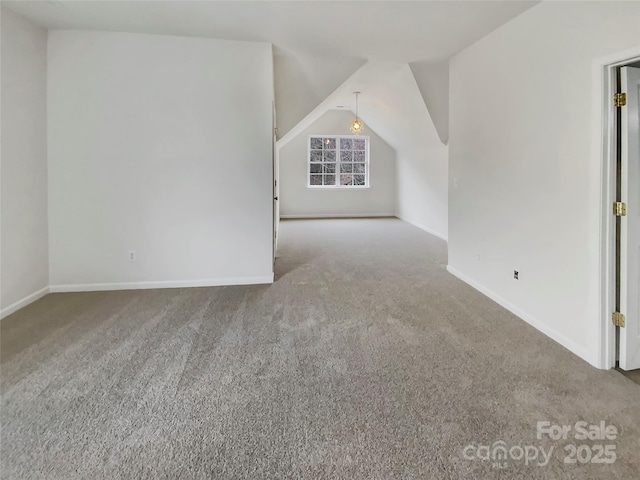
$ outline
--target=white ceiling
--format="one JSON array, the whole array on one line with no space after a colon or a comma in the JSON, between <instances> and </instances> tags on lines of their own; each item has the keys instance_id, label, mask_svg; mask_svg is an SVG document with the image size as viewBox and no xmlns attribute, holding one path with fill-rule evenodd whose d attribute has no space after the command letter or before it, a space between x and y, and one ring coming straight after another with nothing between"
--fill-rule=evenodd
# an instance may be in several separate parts
<instances>
[{"instance_id":1,"label":"white ceiling","mask_svg":"<svg viewBox=\"0 0 640 480\"><path fill-rule=\"evenodd\" d=\"M204 37L231 40L268 42L274 45L275 92L280 147L329 110L340 108L355 111L354 91L361 91L359 112L362 119L394 148L428 148L446 143L446 124L448 117L448 89L437 88L431 67L442 62L539 2L510 0L389 1L366 0L354 1L301 0L295 1L192 1L188 0L160 1L153 0L15 1L2 0L2 4L40 25L52 29L80 29ZM414 76L409 65L419 63L422 75ZM434 120L443 132L439 137Z\"/></svg>"},{"instance_id":2,"label":"white ceiling","mask_svg":"<svg viewBox=\"0 0 640 480\"><path fill-rule=\"evenodd\" d=\"M330 110L335 110L340 105L345 110L355 112L355 100L354 91L361 91L358 100L359 117L365 122L365 135L367 128L371 128L391 146L397 151L411 147L431 148L441 146L442 142L439 137L408 64L404 63L376 62L372 61L365 64L278 141L278 148L281 148Z\"/></svg>"},{"instance_id":3,"label":"white ceiling","mask_svg":"<svg viewBox=\"0 0 640 480\"><path fill-rule=\"evenodd\" d=\"M274 78L278 133L279 137L285 134L365 63L364 60L338 56L324 55L298 54L287 52L279 48L274 48Z\"/></svg>"},{"instance_id":4,"label":"white ceiling","mask_svg":"<svg viewBox=\"0 0 640 480\"><path fill-rule=\"evenodd\" d=\"M2 1L5 5L36 23L51 29L88 29L208 37L222 39L269 42L288 51L321 55L335 55L366 60L402 62L437 61L451 56L539 2L531 1L338 1L182 1Z\"/></svg>"}]
</instances>

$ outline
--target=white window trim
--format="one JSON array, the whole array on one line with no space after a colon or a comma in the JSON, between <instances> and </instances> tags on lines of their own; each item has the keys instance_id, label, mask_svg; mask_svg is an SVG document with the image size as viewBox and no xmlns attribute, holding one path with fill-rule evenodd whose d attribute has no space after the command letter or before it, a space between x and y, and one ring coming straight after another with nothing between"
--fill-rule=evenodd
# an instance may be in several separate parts
<instances>
[{"instance_id":1,"label":"white window trim","mask_svg":"<svg viewBox=\"0 0 640 480\"><path fill-rule=\"evenodd\" d=\"M358 190L371 188L370 181L370 137L365 135L343 135L321 134L310 134L307 140L307 157L306 168L307 188L311 189L326 190L340 190L349 189ZM338 145L341 138L363 138L366 140L365 157L365 185L310 185L311 144L311 138L320 138L335 138ZM340 167L339 152L339 147L336 150L336 181L338 181L340 175L339 171Z\"/></svg>"}]
</instances>

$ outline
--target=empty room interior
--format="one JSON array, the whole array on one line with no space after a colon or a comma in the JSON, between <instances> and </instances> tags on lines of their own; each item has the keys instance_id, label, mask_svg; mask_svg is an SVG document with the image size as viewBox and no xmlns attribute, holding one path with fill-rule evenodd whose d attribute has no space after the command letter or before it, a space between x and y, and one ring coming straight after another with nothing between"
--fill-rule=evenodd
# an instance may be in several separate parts
<instances>
[{"instance_id":1,"label":"empty room interior","mask_svg":"<svg viewBox=\"0 0 640 480\"><path fill-rule=\"evenodd\" d=\"M7 1L1 0L0 479L419 479L638 479L640 467L640 1Z\"/></svg>"}]
</instances>

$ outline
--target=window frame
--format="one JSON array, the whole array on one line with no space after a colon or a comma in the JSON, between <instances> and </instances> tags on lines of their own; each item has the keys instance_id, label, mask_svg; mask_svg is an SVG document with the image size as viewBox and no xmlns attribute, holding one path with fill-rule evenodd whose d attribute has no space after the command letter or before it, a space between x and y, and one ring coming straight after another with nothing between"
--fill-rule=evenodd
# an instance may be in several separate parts
<instances>
[{"instance_id":1,"label":"window frame","mask_svg":"<svg viewBox=\"0 0 640 480\"><path fill-rule=\"evenodd\" d=\"M323 190L330 189L370 189L370 137L366 135L347 135L317 134L310 134L307 139L307 153L306 170L307 188L312 189L319 189ZM336 141L336 184L332 185L311 185L311 138L334 138ZM344 138L353 139L365 139L365 185L339 185L340 173L340 139Z\"/></svg>"}]
</instances>

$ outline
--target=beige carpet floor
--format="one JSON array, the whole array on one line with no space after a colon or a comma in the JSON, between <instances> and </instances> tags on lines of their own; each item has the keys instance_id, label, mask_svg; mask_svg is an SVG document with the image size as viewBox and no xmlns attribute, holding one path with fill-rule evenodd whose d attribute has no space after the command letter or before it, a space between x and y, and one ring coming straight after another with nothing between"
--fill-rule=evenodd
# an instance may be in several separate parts
<instances>
[{"instance_id":1,"label":"beige carpet floor","mask_svg":"<svg viewBox=\"0 0 640 480\"><path fill-rule=\"evenodd\" d=\"M276 282L272 285L66 294L52 294L1 321L1 475L3 479L429 479L640 479L640 386L617 372L595 369L447 272L446 243L396 219L361 220L286 221L282 224ZM602 421L617 428L616 440L575 440L575 430L565 439L537 438L537 421L553 425L598 424ZM506 446L508 457L485 460L485 447ZM580 449L580 460L617 457L613 463L582 463L570 449ZM540 449L552 453L544 466Z\"/></svg>"}]
</instances>

